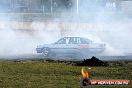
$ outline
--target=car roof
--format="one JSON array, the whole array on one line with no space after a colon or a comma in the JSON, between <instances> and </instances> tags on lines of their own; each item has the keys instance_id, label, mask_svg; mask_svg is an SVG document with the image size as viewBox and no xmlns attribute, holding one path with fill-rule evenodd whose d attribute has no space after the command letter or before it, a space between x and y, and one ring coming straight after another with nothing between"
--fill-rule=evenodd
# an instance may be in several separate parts
<instances>
[{"instance_id":1,"label":"car roof","mask_svg":"<svg viewBox=\"0 0 132 88\"><path fill-rule=\"evenodd\" d=\"M65 38L86 38L84 37L62 37Z\"/></svg>"}]
</instances>

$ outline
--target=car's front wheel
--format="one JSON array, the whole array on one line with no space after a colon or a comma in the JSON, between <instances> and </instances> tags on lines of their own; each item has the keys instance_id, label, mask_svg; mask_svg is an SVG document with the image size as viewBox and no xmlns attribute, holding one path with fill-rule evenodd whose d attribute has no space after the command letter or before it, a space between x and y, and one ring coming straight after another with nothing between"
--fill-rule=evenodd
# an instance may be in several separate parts
<instances>
[{"instance_id":1,"label":"car's front wheel","mask_svg":"<svg viewBox=\"0 0 132 88\"><path fill-rule=\"evenodd\" d=\"M50 49L48 47L44 47L42 51L43 56L46 57L50 55Z\"/></svg>"}]
</instances>

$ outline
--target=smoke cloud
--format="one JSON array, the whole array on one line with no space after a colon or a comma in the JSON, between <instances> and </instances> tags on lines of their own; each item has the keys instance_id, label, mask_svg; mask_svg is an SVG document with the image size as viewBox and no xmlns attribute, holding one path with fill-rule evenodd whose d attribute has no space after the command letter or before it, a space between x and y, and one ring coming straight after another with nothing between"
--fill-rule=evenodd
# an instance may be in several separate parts
<instances>
[{"instance_id":1,"label":"smoke cloud","mask_svg":"<svg viewBox=\"0 0 132 88\"><path fill-rule=\"evenodd\" d=\"M12 55L35 54L37 54L36 53L35 49L37 45L39 45L47 43L52 43L58 40L60 37L65 36L80 36L89 38L96 42L102 42L106 43L107 47L106 51L103 53L106 55L123 55L126 53L131 53L132 51L132 39L131 41L132 36L131 33L132 23L131 18L123 14L114 14L119 11L115 9L115 4L113 4L113 8L110 8L111 5L108 3L95 3L92 5L90 5L94 2L91 0L79 0L78 11L78 13L76 12L77 6L75 1L71 9L75 10L71 13L65 11L61 13L59 18L53 18L47 21L39 21L33 20L35 21L29 22L9 21L11 17L8 17L10 18L3 21L4 20L1 20L0 25L0 41L1 39L0 46L0 55L7 55L5 56ZM53 13L51 14L55 14L57 13ZM18 19L22 19L24 18L20 18Z\"/></svg>"}]
</instances>

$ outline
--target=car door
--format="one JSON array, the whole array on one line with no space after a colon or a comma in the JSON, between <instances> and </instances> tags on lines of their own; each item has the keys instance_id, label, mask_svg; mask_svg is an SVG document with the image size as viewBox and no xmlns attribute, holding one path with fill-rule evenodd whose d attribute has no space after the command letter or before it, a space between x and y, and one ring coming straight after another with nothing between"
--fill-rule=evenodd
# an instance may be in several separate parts
<instances>
[{"instance_id":1,"label":"car door","mask_svg":"<svg viewBox=\"0 0 132 88\"><path fill-rule=\"evenodd\" d=\"M79 47L80 53L84 54L88 54L90 50L91 46L92 42L91 44L92 41L88 39L84 38L80 38L80 43Z\"/></svg>"},{"instance_id":2,"label":"car door","mask_svg":"<svg viewBox=\"0 0 132 88\"><path fill-rule=\"evenodd\" d=\"M67 40L69 40L66 46L67 46L67 51L69 54L73 54L78 53L78 49L80 44L80 38L78 37L69 37L69 39Z\"/></svg>"},{"instance_id":3,"label":"car door","mask_svg":"<svg viewBox=\"0 0 132 88\"><path fill-rule=\"evenodd\" d=\"M68 40L69 42L68 38L64 37L65 38L62 38L55 43L52 47L52 52L55 53L61 54L69 52L67 51L68 45Z\"/></svg>"}]
</instances>

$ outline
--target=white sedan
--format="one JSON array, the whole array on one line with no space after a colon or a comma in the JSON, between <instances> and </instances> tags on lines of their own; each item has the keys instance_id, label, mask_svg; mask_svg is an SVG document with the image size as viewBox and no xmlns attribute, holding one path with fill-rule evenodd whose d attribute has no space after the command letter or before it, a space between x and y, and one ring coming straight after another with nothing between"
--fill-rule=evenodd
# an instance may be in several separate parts
<instances>
[{"instance_id":1,"label":"white sedan","mask_svg":"<svg viewBox=\"0 0 132 88\"><path fill-rule=\"evenodd\" d=\"M104 51L105 49L105 44L103 43L96 43L89 39L82 37L64 37L60 39L56 42L51 44L46 44L37 46L36 50L38 54L39 53L40 53L44 54L42 55L46 57L48 56L52 56L58 54L63 54L70 55L68 54L72 55L77 56L87 55L100 53Z\"/></svg>"}]
</instances>

